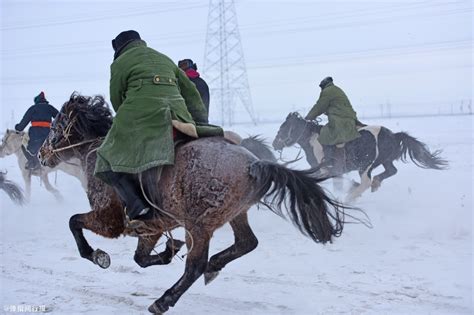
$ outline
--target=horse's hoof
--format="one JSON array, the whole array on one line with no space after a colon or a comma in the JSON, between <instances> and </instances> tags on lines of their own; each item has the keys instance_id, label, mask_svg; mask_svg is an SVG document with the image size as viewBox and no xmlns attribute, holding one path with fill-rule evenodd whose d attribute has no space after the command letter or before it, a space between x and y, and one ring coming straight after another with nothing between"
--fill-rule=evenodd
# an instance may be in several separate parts
<instances>
[{"instance_id":1,"label":"horse's hoof","mask_svg":"<svg viewBox=\"0 0 474 315\"><path fill-rule=\"evenodd\" d=\"M381 184L381 181L377 180L373 180L371 186L371 192L375 192L376 191L380 188Z\"/></svg>"},{"instance_id":2,"label":"horse's hoof","mask_svg":"<svg viewBox=\"0 0 474 315\"><path fill-rule=\"evenodd\" d=\"M204 275L204 279L205 285L207 285L211 282L218 276L219 272L220 271L216 271L212 272L205 272Z\"/></svg>"},{"instance_id":3,"label":"horse's hoof","mask_svg":"<svg viewBox=\"0 0 474 315\"><path fill-rule=\"evenodd\" d=\"M110 256L105 252L99 249L96 249L92 254L92 259L94 263L98 265L102 268L105 269L109 267L110 265Z\"/></svg>"},{"instance_id":4,"label":"horse's hoof","mask_svg":"<svg viewBox=\"0 0 474 315\"><path fill-rule=\"evenodd\" d=\"M152 305L149 306L148 311L153 314L159 315L162 314L168 310L170 308L167 306L163 306L159 304L158 305L156 300Z\"/></svg>"}]
</instances>

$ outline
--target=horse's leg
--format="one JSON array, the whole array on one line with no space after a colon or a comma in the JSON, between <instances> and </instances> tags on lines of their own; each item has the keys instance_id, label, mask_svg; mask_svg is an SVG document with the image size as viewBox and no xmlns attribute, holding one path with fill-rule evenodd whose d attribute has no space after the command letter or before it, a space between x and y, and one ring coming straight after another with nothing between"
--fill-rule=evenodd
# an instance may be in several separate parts
<instances>
[{"instance_id":1,"label":"horse's leg","mask_svg":"<svg viewBox=\"0 0 474 315\"><path fill-rule=\"evenodd\" d=\"M351 191L346 198L345 202L350 202L361 196L363 192L367 190L371 185L371 176L372 166L369 166L366 170L361 173L360 172L361 182L358 186L351 190Z\"/></svg>"},{"instance_id":2,"label":"horse's leg","mask_svg":"<svg viewBox=\"0 0 474 315\"><path fill-rule=\"evenodd\" d=\"M397 170L393 164L393 161L389 161L382 164L385 169L385 171L375 176L374 177L372 181L371 187L371 191L374 192L381 186L381 182L385 179L394 175L397 173Z\"/></svg>"},{"instance_id":3,"label":"horse's leg","mask_svg":"<svg viewBox=\"0 0 474 315\"><path fill-rule=\"evenodd\" d=\"M154 255L150 254L154 248L159 238L161 237L162 233L158 234L149 236L139 236L137 248L135 252L134 259L137 264L141 267L145 268L152 265L162 265L169 264L174 256L180 249L184 244L184 242L179 240L170 239L167 241L165 250L161 253Z\"/></svg>"},{"instance_id":4,"label":"horse's leg","mask_svg":"<svg viewBox=\"0 0 474 315\"><path fill-rule=\"evenodd\" d=\"M220 270L221 270L230 262L250 252L256 248L258 244L258 240L249 226L247 212L244 212L239 215L230 222L230 224L234 232L235 243L228 248L212 256L209 261L204 276L205 284L209 283L216 278Z\"/></svg>"},{"instance_id":5,"label":"horse's leg","mask_svg":"<svg viewBox=\"0 0 474 315\"><path fill-rule=\"evenodd\" d=\"M206 269L208 259L209 243L212 235L212 231L195 227L192 231L192 241L188 234L186 237L186 243L189 251L192 243L192 248L187 257L186 261L185 270L183 276L169 289L147 309L152 313L159 314L165 312L174 305L186 290L202 275Z\"/></svg>"},{"instance_id":6,"label":"horse's leg","mask_svg":"<svg viewBox=\"0 0 474 315\"><path fill-rule=\"evenodd\" d=\"M49 183L48 173L43 170L42 169L40 177L45 186L46 190L47 190L53 194L58 201L62 201L63 199L63 198L59 191L51 185L50 181Z\"/></svg>"},{"instance_id":7,"label":"horse's leg","mask_svg":"<svg viewBox=\"0 0 474 315\"><path fill-rule=\"evenodd\" d=\"M22 176L24 180L25 184L25 191L26 199L29 201L31 198L31 172L28 170L22 170Z\"/></svg>"},{"instance_id":8,"label":"horse's leg","mask_svg":"<svg viewBox=\"0 0 474 315\"><path fill-rule=\"evenodd\" d=\"M103 268L108 268L110 265L110 258L108 254L99 249L93 250L91 246L88 243L83 234L83 229L87 229L95 233L103 236L112 238L120 236L124 229L123 222L123 218L115 217L111 217L109 212L100 213L96 211L92 211L87 213L74 215L70 218L69 225L71 231L76 241L81 257L89 260Z\"/></svg>"}]
</instances>

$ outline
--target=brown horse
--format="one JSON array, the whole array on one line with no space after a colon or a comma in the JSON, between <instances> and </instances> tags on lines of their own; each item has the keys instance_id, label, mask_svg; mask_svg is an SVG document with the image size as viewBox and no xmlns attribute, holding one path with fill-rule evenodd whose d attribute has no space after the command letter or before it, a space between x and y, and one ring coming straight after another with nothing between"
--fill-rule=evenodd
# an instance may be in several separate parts
<instances>
[{"instance_id":1,"label":"brown horse","mask_svg":"<svg viewBox=\"0 0 474 315\"><path fill-rule=\"evenodd\" d=\"M88 177L88 189L87 193L92 210L87 213L73 215L70 220L70 228L74 236L81 256L104 268L110 265L109 255L99 249L93 250L84 237L82 230L87 229L106 237L115 238L123 234L139 237L134 259L142 267L169 263L181 244L174 245L168 241L165 251L156 255L150 254L161 235L178 227L184 227L186 235L187 254L184 273L179 280L148 308L151 313L163 313L175 304L184 292L203 274L207 284L214 279L227 264L256 248L258 241L248 223L247 212L252 205L260 202L282 217L286 217L304 234L316 242L325 243L340 235L343 227L345 207L327 196L318 183L323 180L315 177L308 171L296 171L271 162L259 160L243 147L231 143L220 137L202 138L177 146L174 166L165 166L158 182L139 181L149 199L158 205L155 219L147 220L143 228L133 230L125 226L123 204L112 188L93 176L96 155L95 150L101 143L112 123L112 115L103 98L98 96L91 98L73 94L68 102L64 104L53 125L49 137L40 150L40 157L43 164L51 167L66 159L79 158ZM208 259L209 243L215 230L228 222L232 226L236 243Z\"/></svg>"}]
</instances>

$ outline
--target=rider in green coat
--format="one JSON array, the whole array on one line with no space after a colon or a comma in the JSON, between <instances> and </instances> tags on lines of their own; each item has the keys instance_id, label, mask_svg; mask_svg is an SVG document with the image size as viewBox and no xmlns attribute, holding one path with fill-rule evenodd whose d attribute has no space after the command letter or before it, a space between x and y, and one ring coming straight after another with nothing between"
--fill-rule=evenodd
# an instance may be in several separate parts
<instances>
[{"instance_id":1,"label":"rider in green coat","mask_svg":"<svg viewBox=\"0 0 474 315\"><path fill-rule=\"evenodd\" d=\"M183 71L178 68L170 58L148 47L136 31L126 31L121 33L111 42L115 51L114 60L111 66L110 97L113 107L116 112L112 126L103 143L98 150L95 175L114 187L126 205L128 218L132 220L147 213L149 208L137 184L133 174L138 174L155 167L174 164L175 136L181 133L193 138L204 136L223 136L222 128L207 124L207 113L196 88Z\"/></svg>"},{"instance_id":2,"label":"rider in green coat","mask_svg":"<svg viewBox=\"0 0 474 315\"><path fill-rule=\"evenodd\" d=\"M320 82L321 91L319 99L307 115L305 119L312 120L324 113L328 118L328 124L322 127L318 140L322 145L333 146L333 163L336 173L342 173L344 165L344 153L343 144L361 136L356 129L357 117L347 96L339 87L335 86L331 77L327 77Z\"/></svg>"}]
</instances>

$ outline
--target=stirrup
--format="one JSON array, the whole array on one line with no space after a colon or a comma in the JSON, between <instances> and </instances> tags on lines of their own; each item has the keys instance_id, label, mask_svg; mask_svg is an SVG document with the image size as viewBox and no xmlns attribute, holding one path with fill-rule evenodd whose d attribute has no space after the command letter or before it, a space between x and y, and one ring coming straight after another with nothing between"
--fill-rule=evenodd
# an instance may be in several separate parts
<instances>
[{"instance_id":1,"label":"stirrup","mask_svg":"<svg viewBox=\"0 0 474 315\"><path fill-rule=\"evenodd\" d=\"M143 221L135 219L130 219L127 213L127 207L124 207L124 225L126 228L133 229L140 228L138 227L143 227L145 223Z\"/></svg>"},{"instance_id":2,"label":"stirrup","mask_svg":"<svg viewBox=\"0 0 474 315\"><path fill-rule=\"evenodd\" d=\"M124 207L124 225L126 228L133 229L142 228L146 226L146 224L144 221L148 220L152 218L153 218L152 210L150 208L146 208L142 210L138 216L134 219L130 219L130 218L127 213L127 207ZM147 209L147 211L143 210Z\"/></svg>"}]
</instances>

